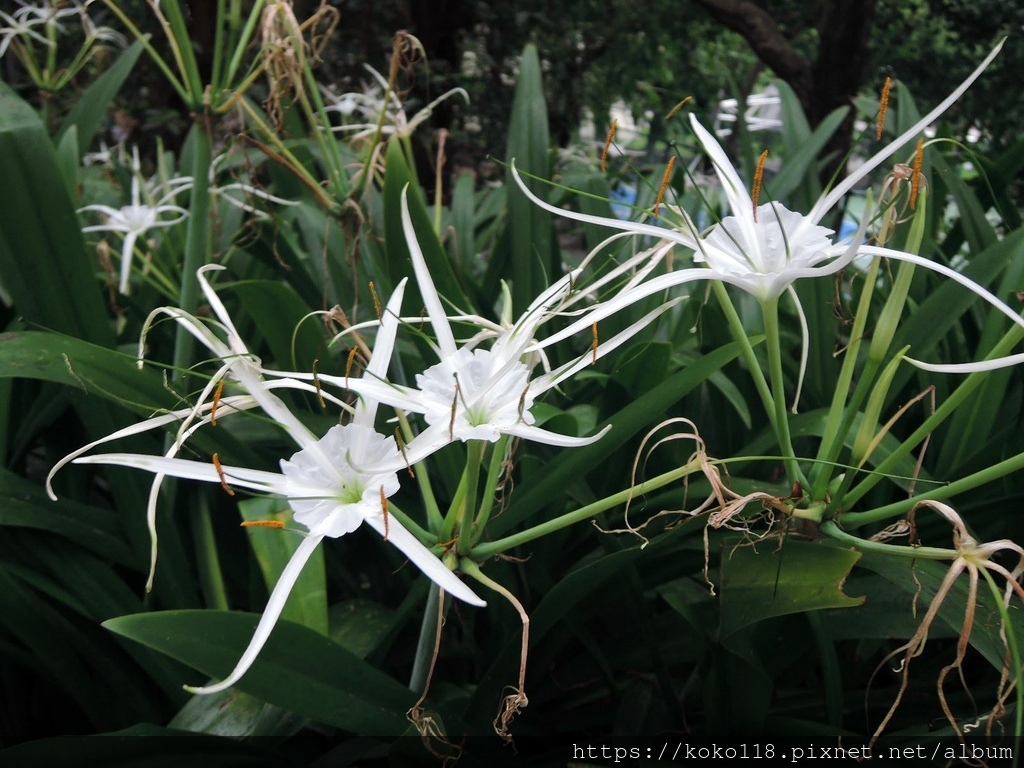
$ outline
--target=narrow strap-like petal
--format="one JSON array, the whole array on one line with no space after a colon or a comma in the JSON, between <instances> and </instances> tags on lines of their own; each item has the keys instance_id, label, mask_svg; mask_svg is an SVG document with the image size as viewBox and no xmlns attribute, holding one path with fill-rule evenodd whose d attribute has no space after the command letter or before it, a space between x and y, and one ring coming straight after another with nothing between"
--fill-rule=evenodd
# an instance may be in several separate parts
<instances>
[{"instance_id":1,"label":"narrow strap-like petal","mask_svg":"<svg viewBox=\"0 0 1024 768\"><path fill-rule=\"evenodd\" d=\"M290 593L308 560L322 540L324 536L310 534L304 538L284 568L272 592L251 640L239 661L229 676L219 683L209 686L198 687L184 686L189 692L197 694L210 694L225 690L233 685L247 672L266 643L285 606Z\"/></svg>"},{"instance_id":2,"label":"narrow strap-like petal","mask_svg":"<svg viewBox=\"0 0 1024 768\"><path fill-rule=\"evenodd\" d=\"M424 302L430 322L433 328L442 359L454 355L457 349L453 334L427 266L414 229L408 204L408 186L401 195L401 217L403 229L409 250L420 294Z\"/></svg>"},{"instance_id":3,"label":"narrow strap-like petal","mask_svg":"<svg viewBox=\"0 0 1024 768\"><path fill-rule=\"evenodd\" d=\"M383 517L374 515L366 517L366 522L397 548L424 574L448 593L469 604L481 607L487 605L467 586L436 556L391 515L389 519L386 532Z\"/></svg>"}]
</instances>

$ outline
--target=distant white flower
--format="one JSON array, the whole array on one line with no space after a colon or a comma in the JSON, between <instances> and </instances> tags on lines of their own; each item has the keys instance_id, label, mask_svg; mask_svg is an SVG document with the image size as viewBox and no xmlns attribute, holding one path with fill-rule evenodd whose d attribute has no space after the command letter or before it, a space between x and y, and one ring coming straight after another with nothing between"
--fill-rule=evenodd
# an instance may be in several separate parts
<instances>
[{"instance_id":1,"label":"distant white flower","mask_svg":"<svg viewBox=\"0 0 1024 768\"><path fill-rule=\"evenodd\" d=\"M179 187L173 188L162 197L151 204L141 202L140 186L142 182L138 148L134 146L132 165L131 202L120 208L97 204L88 205L78 209L79 213L92 211L103 214L107 220L102 224L82 227L82 233L107 231L123 233L124 239L121 254L119 292L127 296L130 291L130 273L135 244L138 238L145 235L150 229L173 226L188 217L189 213L185 208L168 203L183 189ZM168 213L176 214L174 218L168 219L160 217Z\"/></svg>"},{"instance_id":2,"label":"distant white flower","mask_svg":"<svg viewBox=\"0 0 1024 768\"><path fill-rule=\"evenodd\" d=\"M326 107L326 111L336 111L349 118L358 111L367 121L337 126L331 130L342 132L351 132L353 138L362 138L374 135L378 129L378 121L383 113L383 122L380 126L381 133L385 136L398 135L404 137L410 136L418 126L431 116L436 106L454 95L461 95L468 103L469 99L467 92L461 88L454 88L446 92L415 113L411 119L407 117L403 104L393 89L389 90L387 78L369 65L364 65L377 82L376 86L366 92L350 92L337 97L332 97L333 103ZM384 92L390 95L386 104L383 98Z\"/></svg>"},{"instance_id":3,"label":"distant white flower","mask_svg":"<svg viewBox=\"0 0 1024 768\"><path fill-rule=\"evenodd\" d=\"M46 19L33 12L34 8L30 6L24 6L12 15L0 10L0 20L3 24L0 28L0 58L4 55L12 42L19 38L30 38L50 48L55 44L33 28L46 24Z\"/></svg>"}]
</instances>

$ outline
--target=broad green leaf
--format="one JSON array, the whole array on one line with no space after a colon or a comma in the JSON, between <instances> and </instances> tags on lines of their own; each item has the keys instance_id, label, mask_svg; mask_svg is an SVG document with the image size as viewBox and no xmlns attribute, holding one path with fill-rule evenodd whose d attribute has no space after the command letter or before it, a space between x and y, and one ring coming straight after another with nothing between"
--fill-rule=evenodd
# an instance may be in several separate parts
<instances>
[{"instance_id":1,"label":"broad green leaf","mask_svg":"<svg viewBox=\"0 0 1024 768\"><path fill-rule=\"evenodd\" d=\"M388 142L384 188L384 210L388 271L388 285L376 285L381 302L386 302L388 296L403 276L413 276L412 267L401 218L401 199L404 191L407 197L410 218L431 277L440 297L461 309L466 309L470 306L449 258L439 241L416 179L404 154L399 140L393 139ZM422 304L414 279L406 290L404 305L406 313L417 314Z\"/></svg>"},{"instance_id":2,"label":"broad green leaf","mask_svg":"<svg viewBox=\"0 0 1024 768\"><path fill-rule=\"evenodd\" d=\"M288 284L266 280L252 280L232 284L228 290L237 293L248 315L254 319L272 351L276 367L289 370L310 370L316 360L320 360L318 367L319 372L332 372L332 357L327 351L327 342L321 330L323 326L319 318L309 318L310 309Z\"/></svg>"},{"instance_id":3,"label":"broad green leaf","mask_svg":"<svg viewBox=\"0 0 1024 768\"><path fill-rule=\"evenodd\" d=\"M113 336L94 271L92 257L87 253L76 214L46 130L33 109L5 85L0 82L0 164L4 169L4 182L0 189L0 282L27 322L85 338L93 342L112 346Z\"/></svg>"},{"instance_id":4,"label":"broad green leaf","mask_svg":"<svg viewBox=\"0 0 1024 768\"><path fill-rule=\"evenodd\" d=\"M88 151L102 121L110 109L111 103L130 73L143 50L142 43L137 41L120 55L116 62L97 78L91 84L72 107L63 122L57 137L62 138L73 128L77 128L77 142L79 155Z\"/></svg>"},{"instance_id":5,"label":"broad green leaf","mask_svg":"<svg viewBox=\"0 0 1024 768\"><path fill-rule=\"evenodd\" d=\"M518 188L509 172L505 179L509 190L508 219L514 315L521 315L532 300L560 275L558 250L552 246L553 230L550 214L532 203ZM526 46L520 60L519 72L510 120L506 160L515 162L532 192L542 199L547 199L547 184L527 178L527 173L546 180L549 172L548 154L550 147L547 110L544 97L541 67L537 49L532 44Z\"/></svg>"},{"instance_id":6,"label":"broad green leaf","mask_svg":"<svg viewBox=\"0 0 1024 768\"><path fill-rule=\"evenodd\" d=\"M231 689L212 694L192 696L168 724L170 728L225 737L289 737L308 724L306 719L269 704L249 694Z\"/></svg>"},{"instance_id":7,"label":"broad green leaf","mask_svg":"<svg viewBox=\"0 0 1024 768\"><path fill-rule=\"evenodd\" d=\"M278 622L263 651L236 687L274 705L324 723L369 736L396 737L407 728L405 714L415 701L415 695L399 683L364 662L355 655L313 631L290 622ZM259 617L252 614L211 611L171 611L127 616L105 622L106 628L168 654L209 676L222 679L228 675L249 643Z\"/></svg>"},{"instance_id":8,"label":"broad green leaf","mask_svg":"<svg viewBox=\"0 0 1024 768\"><path fill-rule=\"evenodd\" d=\"M318 547L306 563L291 592L282 614L282 618L310 628L323 635L328 635L328 621L326 587L324 571L323 549ZM248 527L246 531L269 592L273 590L282 572L299 546L301 538L293 533L274 528ZM265 498L254 498L239 503L238 508L244 520L249 521L271 520L287 524L291 523L291 514L283 501Z\"/></svg>"},{"instance_id":9,"label":"broad green leaf","mask_svg":"<svg viewBox=\"0 0 1024 768\"><path fill-rule=\"evenodd\" d=\"M797 203L814 201L810 198L821 188L817 178L817 160L819 155L845 118L849 110L845 107L841 107L828 114L813 132L794 146L788 146L782 169L765 185L766 191L772 199L787 200L801 185L806 191L807 201L802 200ZM792 138L793 134L787 130L782 134Z\"/></svg>"},{"instance_id":10,"label":"broad green leaf","mask_svg":"<svg viewBox=\"0 0 1024 768\"><path fill-rule=\"evenodd\" d=\"M141 565L141 561L136 561L122 539L118 523L112 512L96 508L67 499L61 499L56 502L51 501L40 487L7 470L0 470L0 526L21 527L49 531L76 543L114 562L125 564Z\"/></svg>"},{"instance_id":11,"label":"broad green leaf","mask_svg":"<svg viewBox=\"0 0 1024 768\"><path fill-rule=\"evenodd\" d=\"M949 568L949 563L885 555L875 552L865 552L859 564L882 576L901 590L914 596L917 602L917 616L922 620ZM1006 656L1005 646L999 635L1002 621L990 591L983 578L979 577L979 587L970 642L995 669L1002 669ZM955 582L938 610L937 619L942 621L958 635L962 630L968 605L968 575L965 570ZM1014 632L1019 644L1024 635L1024 611L1020 610L1019 602L1015 597L1009 610ZM953 660L954 651L950 650L949 662ZM997 583L1001 584L1002 578L996 575Z\"/></svg>"},{"instance_id":12,"label":"broad green leaf","mask_svg":"<svg viewBox=\"0 0 1024 768\"><path fill-rule=\"evenodd\" d=\"M854 551L789 539L780 546L775 542L765 542L756 546L740 545L723 553L721 567L722 636L726 637L745 627L767 618L819 609L859 606L864 599L850 598L842 592L843 583L860 554Z\"/></svg>"},{"instance_id":13,"label":"broad green leaf","mask_svg":"<svg viewBox=\"0 0 1024 768\"><path fill-rule=\"evenodd\" d=\"M342 646L354 654L364 659L381 644L388 635L395 620L395 611L375 602L364 599L352 599L331 606L329 611L330 637L332 641Z\"/></svg>"}]
</instances>

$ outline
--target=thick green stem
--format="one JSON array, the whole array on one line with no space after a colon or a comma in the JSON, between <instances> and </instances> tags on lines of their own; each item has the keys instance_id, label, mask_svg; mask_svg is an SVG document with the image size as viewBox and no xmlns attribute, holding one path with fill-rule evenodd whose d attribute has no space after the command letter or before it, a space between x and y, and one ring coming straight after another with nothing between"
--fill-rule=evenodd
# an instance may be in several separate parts
<instances>
[{"instance_id":1,"label":"thick green stem","mask_svg":"<svg viewBox=\"0 0 1024 768\"><path fill-rule=\"evenodd\" d=\"M839 428L845 414L857 409L851 405L848 410L844 410L855 370L860 346L865 332L867 317L870 310L870 301L880 264L880 257L876 257L872 261L865 278L864 283L836 387L830 407L817 456L821 461L812 471L811 478L812 499L823 499L830 481L835 462L842 448L844 432Z\"/></svg>"},{"instance_id":2,"label":"thick green stem","mask_svg":"<svg viewBox=\"0 0 1024 768\"><path fill-rule=\"evenodd\" d=\"M470 440L467 445L466 484L466 492L461 514L459 538L457 544L457 552L461 555L467 554L472 547L474 526L477 507L476 499L481 465L485 448L485 442L478 440Z\"/></svg>"},{"instance_id":3,"label":"thick green stem","mask_svg":"<svg viewBox=\"0 0 1024 768\"><path fill-rule=\"evenodd\" d=\"M964 381L913 434L908 437L885 459L876 466L875 471L842 497L834 500L835 506L849 509L889 473L916 447L934 430L941 424L987 379L989 372L977 372L969 375ZM1024 329L1015 323L985 359L992 359L1007 355L1012 348L1024 338ZM854 517L852 513L843 517L845 521ZM884 519L889 514L873 519Z\"/></svg>"},{"instance_id":4,"label":"thick green stem","mask_svg":"<svg viewBox=\"0 0 1024 768\"><path fill-rule=\"evenodd\" d=\"M862 539L844 531L833 521L826 521L819 527L822 533L844 544L853 546L859 550L914 559L943 560L954 560L958 555L957 551L933 547L894 545Z\"/></svg>"},{"instance_id":5,"label":"thick green stem","mask_svg":"<svg viewBox=\"0 0 1024 768\"><path fill-rule=\"evenodd\" d=\"M1024 468L1024 452L1015 456L955 481L951 482L936 489L885 506L870 510L843 514L842 521L846 526L853 528L906 514L916 504L925 500L942 500L984 485Z\"/></svg>"},{"instance_id":6,"label":"thick green stem","mask_svg":"<svg viewBox=\"0 0 1024 768\"><path fill-rule=\"evenodd\" d=\"M810 488L798 464L792 444L786 405L781 356L780 334L778 316L778 297L761 303L764 318L769 369L775 417L773 421L782 453L786 457L784 462L788 479L791 485L799 483L805 488Z\"/></svg>"},{"instance_id":7,"label":"thick green stem","mask_svg":"<svg viewBox=\"0 0 1024 768\"><path fill-rule=\"evenodd\" d=\"M475 546L469 554L473 559L481 561L574 524L588 519L602 512L627 502L632 499L662 487L683 477L701 470L700 460L694 460L678 468L636 485L631 488L607 497L579 509L507 537Z\"/></svg>"},{"instance_id":8,"label":"thick green stem","mask_svg":"<svg viewBox=\"0 0 1024 768\"><path fill-rule=\"evenodd\" d=\"M493 508L498 484L505 458L505 454L509 439L508 435L502 435L494 445L483 492L479 514L477 516L475 530L473 536L473 544L477 542L483 534Z\"/></svg>"},{"instance_id":9,"label":"thick green stem","mask_svg":"<svg viewBox=\"0 0 1024 768\"><path fill-rule=\"evenodd\" d=\"M717 281L711 281L712 288L726 317L729 327L734 339L740 347L743 356L773 428L776 429L776 419L774 402L771 391L753 349L748 336L723 284Z\"/></svg>"}]
</instances>

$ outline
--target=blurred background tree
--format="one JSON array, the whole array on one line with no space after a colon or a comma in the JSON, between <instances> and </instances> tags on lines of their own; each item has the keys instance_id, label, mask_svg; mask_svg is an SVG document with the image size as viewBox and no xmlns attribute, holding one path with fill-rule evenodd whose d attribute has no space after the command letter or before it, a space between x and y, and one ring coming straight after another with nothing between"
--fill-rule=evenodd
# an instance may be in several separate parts
<instances>
[{"instance_id":1,"label":"blurred background tree","mask_svg":"<svg viewBox=\"0 0 1024 768\"><path fill-rule=\"evenodd\" d=\"M785 80L797 93L812 125L863 90L878 91L887 75L903 81L922 104L934 104L973 68L999 37L1010 35L1003 53L986 74L945 117L960 134L972 123L998 154L1016 141L1024 116L1017 73L1024 64L1024 7L1016 0L664 0L642 3L626 0L578 0L570 4L543 0L487 0L328 0L340 13L340 24L322 59L320 79L337 93L359 90L373 83L365 64L386 72L394 31L404 29L422 41L427 63L416 71L405 96L409 114L449 88L460 86L470 92L470 105L453 98L436 107L431 125L448 130L448 172L470 167L486 178L495 172L487 156L502 156L518 55L528 41L536 44L542 55L552 136L560 146L570 143L587 113L594 114L598 135L607 128L609 107L619 100L637 116L650 119L652 141L660 136L659 118L681 99L692 95L695 107L709 118L722 98L743 98L775 76ZM189 123L167 89L160 88L151 69L140 66L122 97L120 119L141 133L159 133L172 147ZM211 38L206 2L190 2L195 43L201 54ZM144 28L155 23L145 0L121 4ZM834 136L836 158L844 155L852 132L852 120ZM318 8L322 0L295 0L296 16L306 18ZM431 157L429 131L417 135L424 163ZM16 83L15 71L4 77Z\"/></svg>"}]
</instances>

